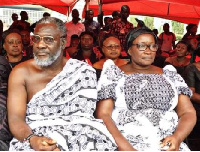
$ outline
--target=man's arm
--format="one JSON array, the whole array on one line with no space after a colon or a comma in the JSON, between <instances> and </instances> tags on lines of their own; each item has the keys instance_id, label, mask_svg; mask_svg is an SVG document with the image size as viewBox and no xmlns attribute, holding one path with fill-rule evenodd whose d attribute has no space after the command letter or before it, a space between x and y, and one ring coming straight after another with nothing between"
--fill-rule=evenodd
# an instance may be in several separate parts
<instances>
[{"instance_id":1,"label":"man's arm","mask_svg":"<svg viewBox=\"0 0 200 152\"><path fill-rule=\"evenodd\" d=\"M29 126L26 124L25 119L26 113L27 97L27 93L25 83L25 76L26 74L25 69L19 68L14 68L9 77L8 88L8 101L7 105L8 113L8 120L11 133L15 136L14 137L21 141L25 138L30 134L32 133L32 132Z\"/></svg>"},{"instance_id":2,"label":"man's arm","mask_svg":"<svg viewBox=\"0 0 200 152\"><path fill-rule=\"evenodd\" d=\"M8 102L7 106L8 112L8 120L11 133L13 134L15 138L21 141L22 141L31 134L33 133L30 127L26 124L25 119L26 115L27 103L27 96L26 81L25 81L27 76L28 79L28 74L25 67L15 67L11 73L9 77L8 90ZM45 137L41 137L34 135L36 136L31 137L30 140L30 145L34 150L41 151L46 151L44 150L50 151L55 150L59 150L56 145L55 141L49 138Z\"/></svg>"}]
</instances>

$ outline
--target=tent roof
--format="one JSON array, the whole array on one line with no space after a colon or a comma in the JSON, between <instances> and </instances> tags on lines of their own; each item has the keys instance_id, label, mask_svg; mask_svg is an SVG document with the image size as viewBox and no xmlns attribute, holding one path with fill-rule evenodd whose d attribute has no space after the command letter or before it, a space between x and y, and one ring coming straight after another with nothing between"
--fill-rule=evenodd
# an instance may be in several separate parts
<instances>
[{"instance_id":1,"label":"tent roof","mask_svg":"<svg viewBox=\"0 0 200 152\"><path fill-rule=\"evenodd\" d=\"M102 11L103 9L105 15L108 15L112 13L112 11L117 10L121 11L120 10L121 6L123 5L127 5L131 8L130 9L132 15L141 15L157 17L165 18L167 19L174 20L185 23L193 23L198 24L200 19L200 0L101 0L102 6ZM66 15L69 11L70 12L73 7L78 0L1 0L0 5L15 5L30 4L41 5L45 7L56 11ZM90 0L89 7L89 8L94 10L95 14L96 15L97 15L99 10L99 6L98 4L100 0Z\"/></svg>"}]
</instances>

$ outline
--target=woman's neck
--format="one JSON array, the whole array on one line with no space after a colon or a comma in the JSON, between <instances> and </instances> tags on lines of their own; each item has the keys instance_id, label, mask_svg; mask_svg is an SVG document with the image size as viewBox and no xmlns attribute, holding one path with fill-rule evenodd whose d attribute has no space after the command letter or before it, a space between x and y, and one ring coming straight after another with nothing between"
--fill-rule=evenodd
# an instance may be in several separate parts
<instances>
[{"instance_id":1,"label":"woman's neck","mask_svg":"<svg viewBox=\"0 0 200 152\"><path fill-rule=\"evenodd\" d=\"M21 61L22 57L23 57L22 54L18 56L13 56L7 55L6 57L9 62L17 62Z\"/></svg>"}]
</instances>

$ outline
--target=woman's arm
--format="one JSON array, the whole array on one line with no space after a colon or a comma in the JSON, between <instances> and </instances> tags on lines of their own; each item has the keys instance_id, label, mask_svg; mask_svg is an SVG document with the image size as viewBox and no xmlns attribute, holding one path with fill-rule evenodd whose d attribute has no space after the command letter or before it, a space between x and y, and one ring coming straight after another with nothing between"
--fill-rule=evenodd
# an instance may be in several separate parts
<instances>
[{"instance_id":1,"label":"woman's arm","mask_svg":"<svg viewBox=\"0 0 200 152\"><path fill-rule=\"evenodd\" d=\"M118 150L123 151L123 150L128 151L137 151L133 147L126 139L121 133L116 126L114 121L112 119L112 113L114 105L114 104L112 99L104 99L106 100L102 100L97 103L97 111L96 109L97 118L102 119L108 130L110 132L114 139L118 147Z\"/></svg>"},{"instance_id":2,"label":"woman's arm","mask_svg":"<svg viewBox=\"0 0 200 152\"><path fill-rule=\"evenodd\" d=\"M178 104L176 108L176 111L178 115L179 119L178 125L176 129L176 130L172 136L169 136L164 139L163 144L164 146L165 144L166 146L167 142L171 143L170 148L166 150L169 150L178 151L180 146L180 144L190 133L195 125L196 121L196 112L188 96L186 95L179 95Z\"/></svg>"}]
</instances>

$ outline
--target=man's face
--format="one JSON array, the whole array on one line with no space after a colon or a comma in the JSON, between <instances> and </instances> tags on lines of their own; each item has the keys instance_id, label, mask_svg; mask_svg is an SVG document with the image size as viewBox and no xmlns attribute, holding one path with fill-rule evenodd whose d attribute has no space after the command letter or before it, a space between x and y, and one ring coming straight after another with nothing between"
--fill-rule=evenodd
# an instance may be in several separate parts
<instances>
[{"instance_id":1,"label":"man's face","mask_svg":"<svg viewBox=\"0 0 200 152\"><path fill-rule=\"evenodd\" d=\"M167 24L166 23L163 27L163 31L165 32L169 32L169 25Z\"/></svg>"},{"instance_id":2,"label":"man's face","mask_svg":"<svg viewBox=\"0 0 200 152\"><path fill-rule=\"evenodd\" d=\"M20 33L22 37L23 44L26 46L30 44L30 33L28 31L24 30L20 32Z\"/></svg>"},{"instance_id":3,"label":"man's face","mask_svg":"<svg viewBox=\"0 0 200 152\"><path fill-rule=\"evenodd\" d=\"M81 47L83 50L87 50L92 49L93 45L93 37L87 34L86 34L82 36L81 37L81 41L80 39Z\"/></svg>"},{"instance_id":4,"label":"man's face","mask_svg":"<svg viewBox=\"0 0 200 152\"><path fill-rule=\"evenodd\" d=\"M73 10L72 13L72 17L77 19L78 17L79 19L79 14L78 10Z\"/></svg>"},{"instance_id":5,"label":"man's face","mask_svg":"<svg viewBox=\"0 0 200 152\"><path fill-rule=\"evenodd\" d=\"M93 10L92 12L91 10L87 12L86 16L87 20L93 20L94 12L93 14Z\"/></svg>"},{"instance_id":6,"label":"man's face","mask_svg":"<svg viewBox=\"0 0 200 152\"><path fill-rule=\"evenodd\" d=\"M128 7L124 7L121 12L121 18L126 18L127 19L129 17L130 13L130 8Z\"/></svg>"},{"instance_id":7,"label":"man's face","mask_svg":"<svg viewBox=\"0 0 200 152\"><path fill-rule=\"evenodd\" d=\"M61 53L64 48L64 41L66 40L59 38L62 36L59 30L56 26L55 24L49 23L44 23L36 26L34 33L33 40L33 47L34 59L35 59L37 64L40 66L46 67L51 65L63 54Z\"/></svg>"}]
</instances>

